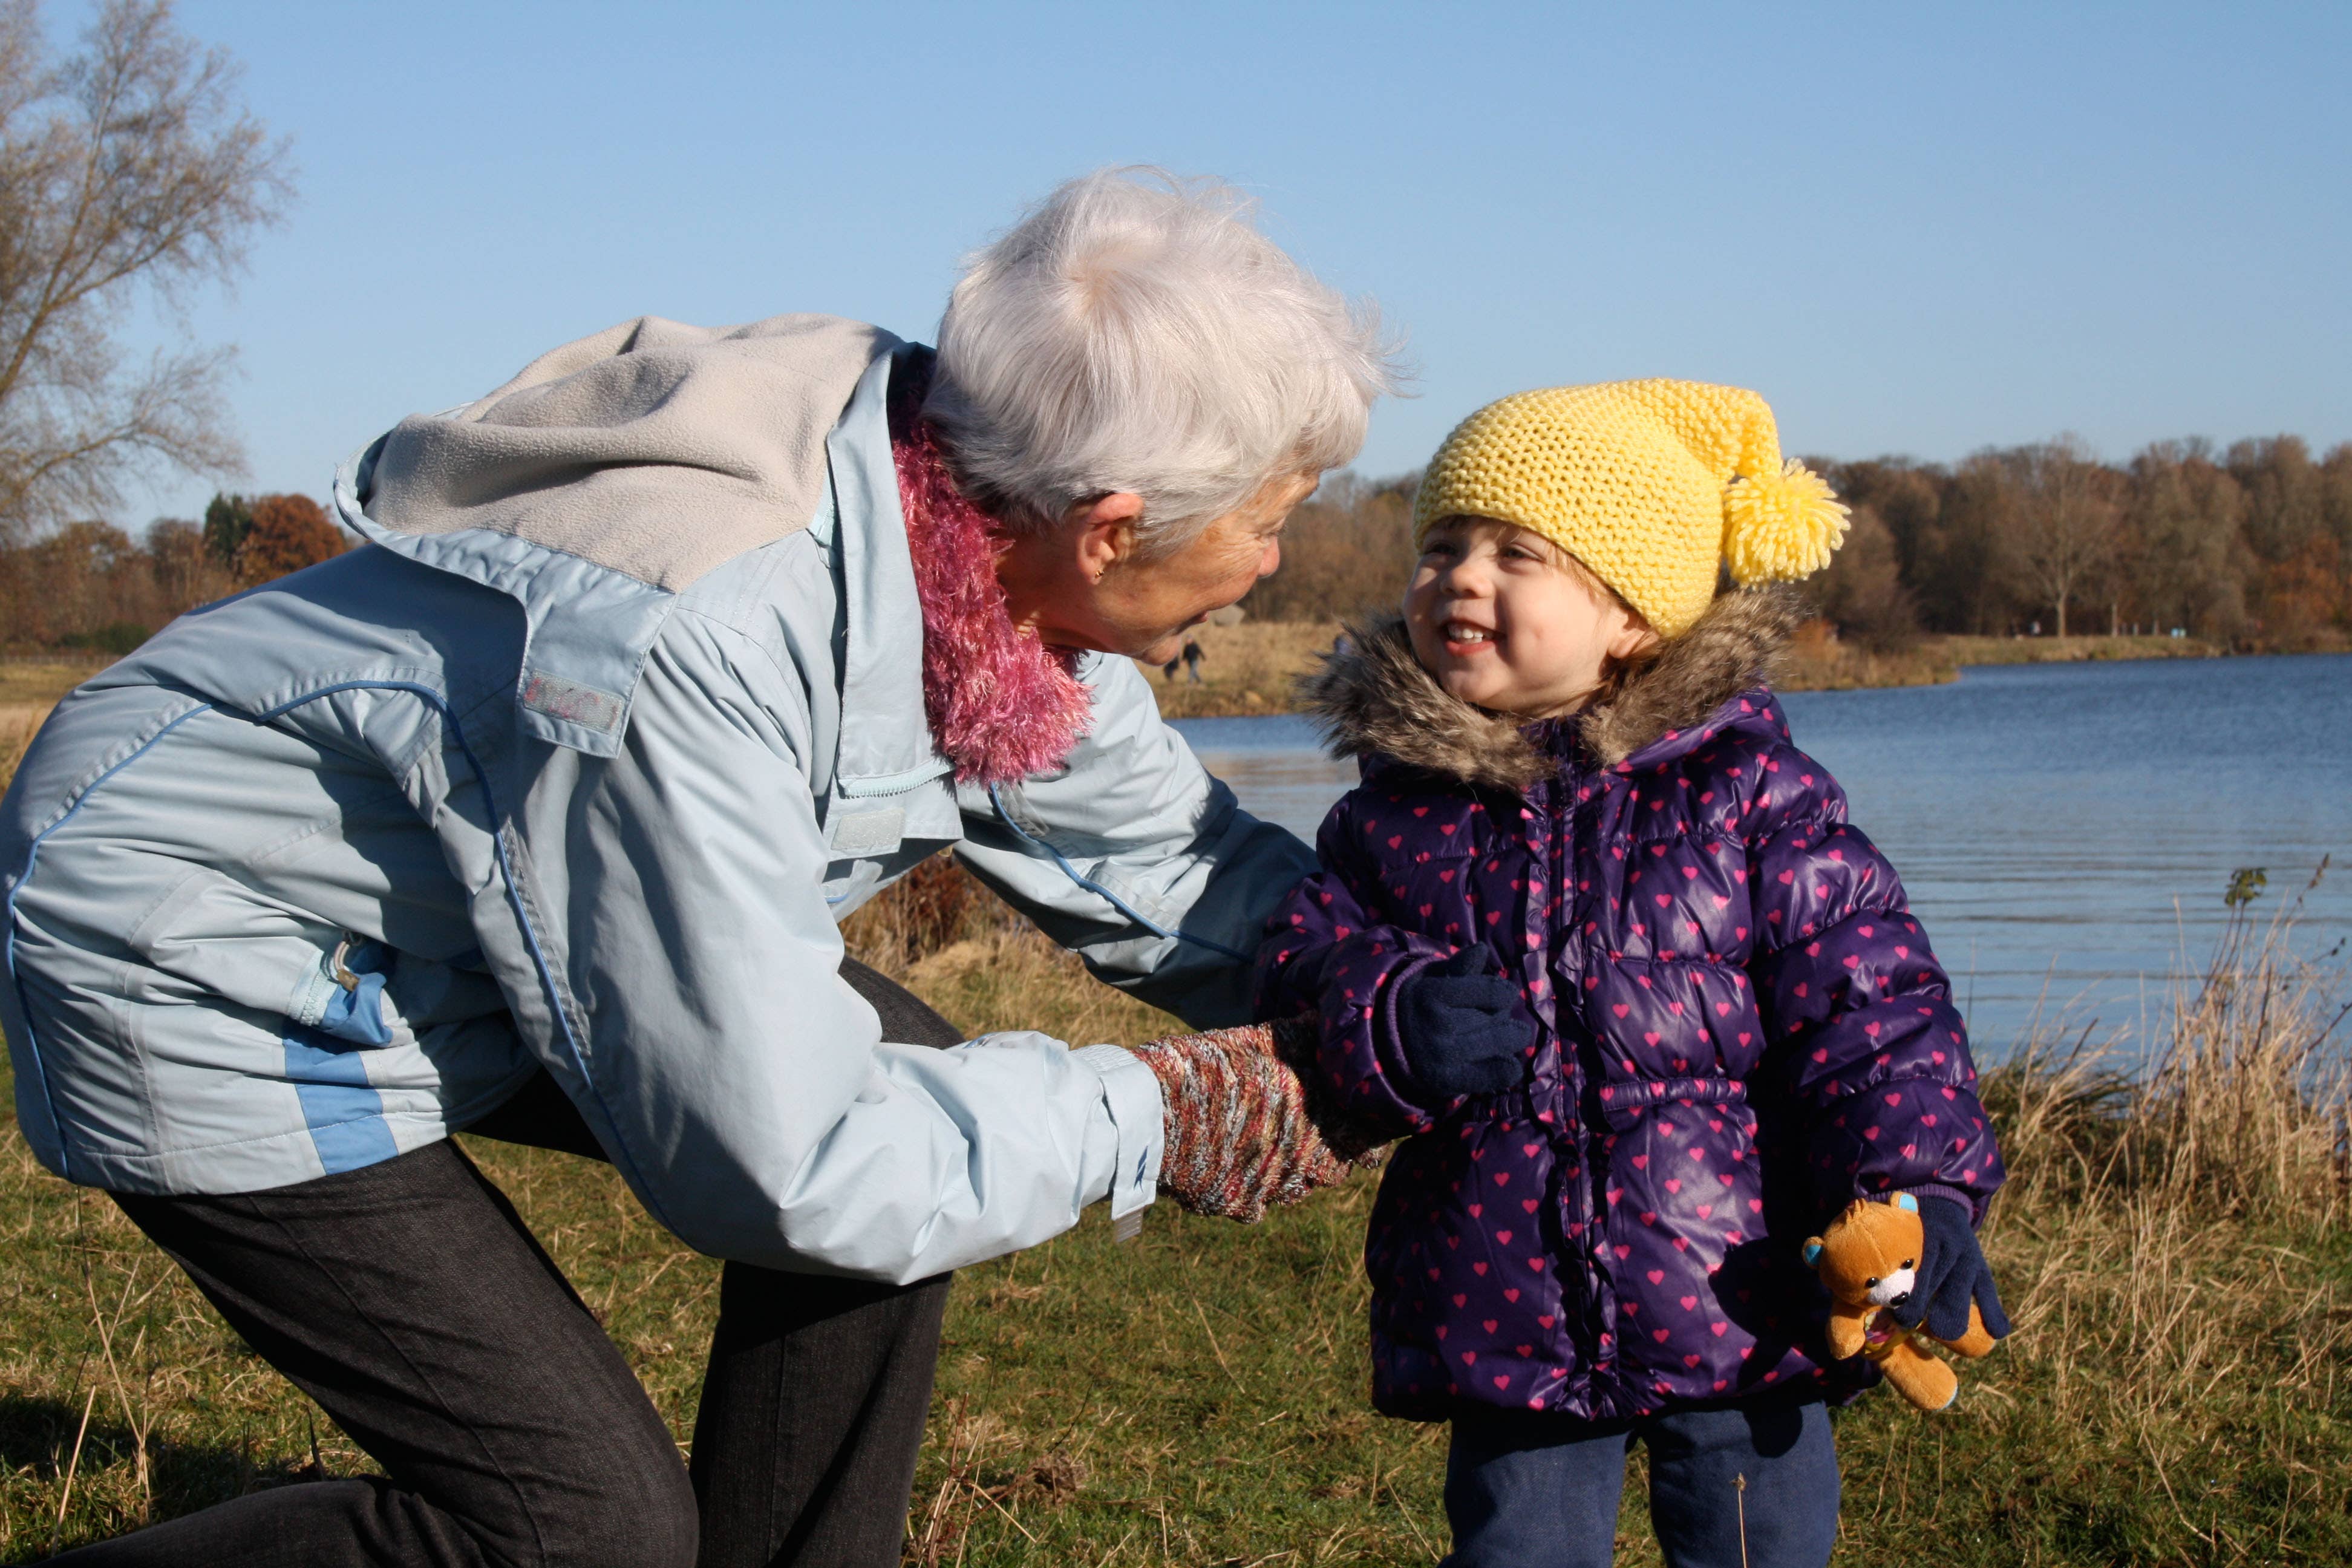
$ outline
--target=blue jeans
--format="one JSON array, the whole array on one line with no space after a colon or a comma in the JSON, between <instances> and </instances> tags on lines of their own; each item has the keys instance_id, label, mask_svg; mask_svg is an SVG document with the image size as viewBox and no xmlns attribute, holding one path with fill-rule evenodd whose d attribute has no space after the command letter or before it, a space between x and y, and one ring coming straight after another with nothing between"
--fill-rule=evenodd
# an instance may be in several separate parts
<instances>
[{"instance_id":1,"label":"blue jeans","mask_svg":"<svg viewBox=\"0 0 2352 1568\"><path fill-rule=\"evenodd\" d=\"M1840 1484L1828 1414L1821 1403L1696 1410L1630 1421L1594 1423L1505 1414L1464 1416L1454 1424L1444 1497L1454 1545L1443 1568L1605 1568L1612 1563L1629 1443L1637 1438L1649 1447L1652 1523L1671 1568L1820 1568L1828 1562L1836 1535Z\"/></svg>"}]
</instances>

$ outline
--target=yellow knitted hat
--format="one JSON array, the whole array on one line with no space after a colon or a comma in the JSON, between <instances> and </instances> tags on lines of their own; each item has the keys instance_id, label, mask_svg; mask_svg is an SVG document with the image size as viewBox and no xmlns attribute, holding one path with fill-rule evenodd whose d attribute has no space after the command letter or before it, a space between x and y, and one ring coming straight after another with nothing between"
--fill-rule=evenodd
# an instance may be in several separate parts
<instances>
[{"instance_id":1,"label":"yellow knitted hat","mask_svg":"<svg viewBox=\"0 0 2352 1568\"><path fill-rule=\"evenodd\" d=\"M1453 431L1428 467L1416 501L1415 542L1444 517L1466 514L1514 523L1557 542L1590 567L1667 637L1686 629L1712 602L1720 564L1741 584L1801 578L1823 567L1846 533L1846 512L1822 479L1793 460L1782 464L1772 412L1760 395L1747 390L1678 380L1656 379L1528 391L1505 397L1475 412Z\"/></svg>"}]
</instances>

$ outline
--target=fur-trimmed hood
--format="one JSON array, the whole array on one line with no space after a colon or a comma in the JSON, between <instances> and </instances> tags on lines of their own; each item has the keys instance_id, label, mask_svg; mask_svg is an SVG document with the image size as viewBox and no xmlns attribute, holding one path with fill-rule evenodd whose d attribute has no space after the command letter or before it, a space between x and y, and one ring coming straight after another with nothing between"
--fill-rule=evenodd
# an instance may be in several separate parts
<instances>
[{"instance_id":1,"label":"fur-trimmed hood","mask_svg":"<svg viewBox=\"0 0 2352 1568\"><path fill-rule=\"evenodd\" d=\"M1297 685L1303 710L1318 722L1335 755L1388 759L1402 765L1521 795L1558 767L1520 720L1475 707L1448 694L1414 658L1402 616L1390 614L1348 626L1348 637ZM1575 720L1578 739L1602 766L1615 766L1672 733L1698 727L1727 701L1769 679L1806 609L1801 595L1786 585L1773 584L1739 589L1718 597L1687 631L1664 643L1654 659L1628 677L1615 695Z\"/></svg>"}]
</instances>

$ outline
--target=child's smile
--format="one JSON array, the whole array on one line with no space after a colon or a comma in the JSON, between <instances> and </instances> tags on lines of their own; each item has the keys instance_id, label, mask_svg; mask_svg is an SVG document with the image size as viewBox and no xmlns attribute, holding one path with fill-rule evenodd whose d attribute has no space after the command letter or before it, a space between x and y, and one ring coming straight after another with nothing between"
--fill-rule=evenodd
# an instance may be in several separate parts
<instances>
[{"instance_id":1,"label":"child's smile","mask_svg":"<svg viewBox=\"0 0 2352 1568\"><path fill-rule=\"evenodd\" d=\"M1492 520L1453 516L1431 527L1404 598L1403 609L1415 656L1449 694L1485 709L1535 719L1575 711L1592 695L1611 660L1625 658L1654 639L1646 623L1558 547L1531 531Z\"/></svg>"},{"instance_id":2,"label":"child's smile","mask_svg":"<svg viewBox=\"0 0 2352 1568\"><path fill-rule=\"evenodd\" d=\"M1496 646L1497 638L1493 628L1458 618L1446 621L1441 628L1446 652L1455 658L1468 658L1482 650L1491 650Z\"/></svg>"}]
</instances>

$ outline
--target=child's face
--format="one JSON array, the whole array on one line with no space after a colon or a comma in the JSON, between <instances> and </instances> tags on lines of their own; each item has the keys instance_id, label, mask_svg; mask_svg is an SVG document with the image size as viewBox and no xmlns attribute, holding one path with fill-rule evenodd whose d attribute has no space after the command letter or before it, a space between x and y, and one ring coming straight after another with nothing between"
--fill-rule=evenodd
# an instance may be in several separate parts
<instances>
[{"instance_id":1,"label":"child's face","mask_svg":"<svg viewBox=\"0 0 2352 1568\"><path fill-rule=\"evenodd\" d=\"M1608 659L1627 658L1654 638L1646 623L1606 590L1596 587L1549 542L1513 525L1484 518L1452 517L1432 526L1404 596L1403 610L1415 656L1449 694L1480 707L1532 720L1575 712L1591 697Z\"/></svg>"}]
</instances>

